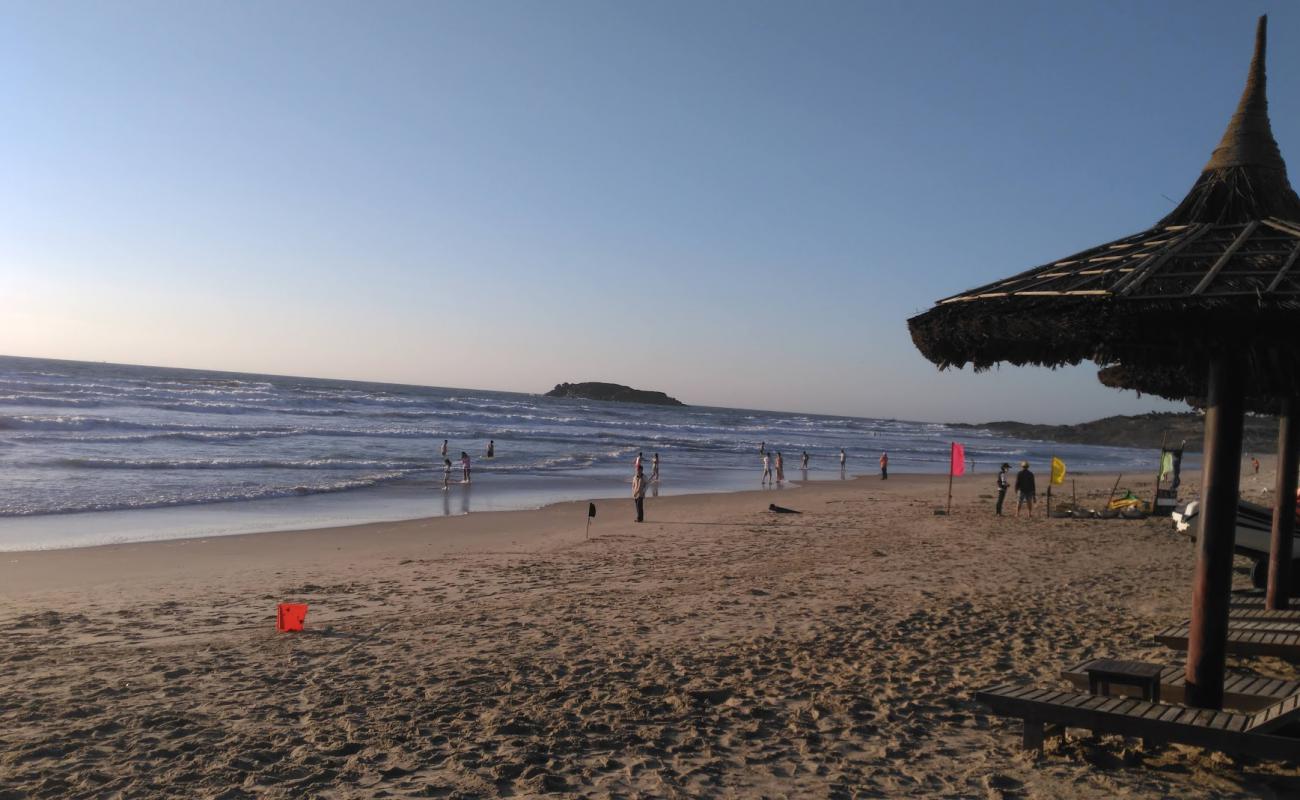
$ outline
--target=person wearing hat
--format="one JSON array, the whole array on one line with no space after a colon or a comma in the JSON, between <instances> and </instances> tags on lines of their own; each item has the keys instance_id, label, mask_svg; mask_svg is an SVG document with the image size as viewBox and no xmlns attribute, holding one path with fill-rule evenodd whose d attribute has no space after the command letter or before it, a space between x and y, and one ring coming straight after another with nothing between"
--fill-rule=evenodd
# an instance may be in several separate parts
<instances>
[{"instance_id":1,"label":"person wearing hat","mask_svg":"<svg viewBox=\"0 0 1300 800\"><path fill-rule=\"evenodd\" d=\"M1021 470L1018 474L1015 483L1015 487L1018 497L1017 512L1015 516L1019 517L1022 506L1028 506L1028 516L1032 519L1033 508L1036 497L1035 477L1029 469L1028 461L1021 461Z\"/></svg>"},{"instance_id":2,"label":"person wearing hat","mask_svg":"<svg viewBox=\"0 0 1300 800\"><path fill-rule=\"evenodd\" d=\"M996 479L996 484L998 492L997 496L995 512L997 516L1002 516L1005 497L1009 487L1008 473L1011 468L1010 464L1004 462L1001 467Z\"/></svg>"}]
</instances>

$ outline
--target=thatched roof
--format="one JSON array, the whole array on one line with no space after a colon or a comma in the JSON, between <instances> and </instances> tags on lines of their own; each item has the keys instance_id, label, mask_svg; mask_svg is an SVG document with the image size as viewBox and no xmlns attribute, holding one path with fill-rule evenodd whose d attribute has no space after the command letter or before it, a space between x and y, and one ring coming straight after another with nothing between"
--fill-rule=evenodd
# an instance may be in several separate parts
<instances>
[{"instance_id":1,"label":"thatched roof","mask_svg":"<svg viewBox=\"0 0 1300 800\"><path fill-rule=\"evenodd\" d=\"M1100 364L1178 368L1202 376L1209 355L1226 347L1242 355L1250 368L1251 391L1263 394L1300 392L1300 337L1295 336L1300 310L1300 199L1291 186L1268 121L1265 77L1266 18L1259 19L1255 50L1243 95L1221 141L1185 199L1171 214L1149 229L939 301L933 309L908 320L914 341L923 354L942 368L971 364L979 370L1001 362L1058 366L1092 359Z\"/></svg>"},{"instance_id":2,"label":"thatched roof","mask_svg":"<svg viewBox=\"0 0 1300 800\"><path fill-rule=\"evenodd\" d=\"M1190 380L1186 370L1175 368L1155 368L1137 369L1122 365L1112 365L1098 371L1098 379L1102 384L1112 388L1133 390L1141 394L1155 395L1166 399L1184 402L1196 409L1205 409L1206 387L1206 376L1201 375L1199 380ZM1272 416L1279 413L1281 402L1274 398L1246 397L1245 402L1246 409L1252 413Z\"/></svg>"}]
</instances>

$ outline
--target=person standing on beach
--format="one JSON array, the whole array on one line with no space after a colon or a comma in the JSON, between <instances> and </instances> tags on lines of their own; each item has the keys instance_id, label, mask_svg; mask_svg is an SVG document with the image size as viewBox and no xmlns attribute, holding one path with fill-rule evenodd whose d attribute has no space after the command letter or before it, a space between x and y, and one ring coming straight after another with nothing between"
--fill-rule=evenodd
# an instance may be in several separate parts
<instances>
[{"instance_id":1,"label":"person standing on beach","mask_svg":"<svg viewBox=\"0 0 1300 800\"><path fill-rule=\"evenodd\" d=\"M763 468L762 475L762 484L765 485L770 481L772 474L770 458L768 454L764 453L762 457Z\"/></svg>"},{"instance_id":2,"label":"person standing on beach","mask_svg":"<svg viewBox=\"0 0 1300 800\"><path fill-rule=\"evenodd\" d=\"M801 464L803 472L809 470L809 461L810 457L806 450L802 452Z\"/></svg>"},{"instance_id":3,"label":"person standing on beach","mask_svg":"<svg viewBox=\"0 0 1300 800\"><path fill-rule=\"evenodd\" d=\"M845 468L846 462L846 454L844 448L840 448L839 459L842 472Z\"/></svg>"},{"instance_id":4,"label":"person standing on beach","mask_svg":"<svg viewBox=\"0 0 1300 800\"><path fill-rule=\"evenodd\" d=\"M636 471L633 480L632 490L636 512L636 516L635 520L638 524L644 521L644 500L647 483L640 464L638 463Z\"/></svg>"},{"instance_id":5,"label":"person standing on beach","mask_svg":"<svg viewBox=\"0 0 1300 800\"><path fill-rule=\"evenodd\" d=\"M996 516L1002 516L1005 497L1010 485L1008 476L1011 466L1009 463L1003 463L996 479L996 486L998 491L995 510Z\"/></svg>"},{"instance_id":6,"label":"person standing on beach","mask_svg":"<svg viewBox=\"0 0 1300 800\"><path fill-rule=\"evenodd\" d=\"M1036 497L1035 477L1029 468L1028 461L1021 461L1021 470L1018 474L1015 483L1015 488L1018 498L1016 517L1020 517L1021 508L1027 505L1028 509L1028 517L1032 518L1033 509Z\"/></svg>"},{"instance_id":7,"label":"person standing on beach","mask_svg":"<svg viewBox=\"0 0 1300 800\"><path fill-rule=\"evenodd\" d=\"M444 472L443 491L447 491L449 489L450 477L452 470L452 461L448 458L444 458Z\"/></svg>"},{"instance_id":8,"label":"person standing on beach","mask_svg":"<svg viewBox=\"0 0 1300 800\"><path fill-rule=\"evenodd\" d=\"M882 452L879 461L881 477L882 480L887 480L888 476L888 466L889 460L887 452Z\"/></svg>"},{"instance_id":9,"label":"person standing on beach","mask_svg":"<svg viewBox=\"0 0 1300 800\"><path fill-rule=\"evenodd\" d=\"M775 456L775 461L776 481L779 483L784 481L783 462L783 457L780 451L778 451Z\"/></svg>"},{"instance_id":10,"label":"person standing on beach","mask_svg":"<svg viewBox=\"0 0 1300 800\"><path fill-rule=\"evenodd\" d=\"M494 440L490 440L486 453L486 458L494 458L495 447Z\"/></svg>"},{"instance_id":11,"label":"person standing on beach","mask_svg":"<svg viewBox=\"0 0 1300 800\"><path fill-rule=\"evenodd\" d=\"M466 452L462 451L460 460L463 472L463 477L462 482L466 484L471 483L471 461L469 456Z\"/></svg>"},{"instance_id":12,"label":"person standing on beach","mask_svg":"<svg viewBox=\"0 0 1300 800\"><path fill-rule=\"evenodd\" d=\"M652 461L652 469L650 479L651 483L658 483L660 478L660 460L659 455L657 452L653 454Z\"/></svg>"}]
</instances>

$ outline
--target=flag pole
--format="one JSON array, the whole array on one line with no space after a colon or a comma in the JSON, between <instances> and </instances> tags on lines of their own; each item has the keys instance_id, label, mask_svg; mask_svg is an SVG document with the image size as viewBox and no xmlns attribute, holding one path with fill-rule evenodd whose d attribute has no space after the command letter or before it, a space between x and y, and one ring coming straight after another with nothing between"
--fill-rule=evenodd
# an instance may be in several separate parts
<instances>
[{"instance_id":1,"label":"flag pole","mask_svg":"<svg viewBox=\"0 0 1300 800\"><path fill-rule=\"evenodd\" d=\"M1054 470L1056 461L1056 457L1053 453L1049 462L1048 479L1048 484L1046 496L1046 511L1045 518L1050 520L1051 516L1052 487L1054 478Z\"/></svg>"},{"instance_id":2,"label":"flag pole","mask_svg":"<svg viewBox=\"0 0 1300 800\"><path fill-rule=\"evenodd\" d=\"M948 487L948 494L946 515L950 515L951 509L953 474L953 456L955 453L956 444L951 442L950 449L950 465Z\"/></svg>"}]
</instances>

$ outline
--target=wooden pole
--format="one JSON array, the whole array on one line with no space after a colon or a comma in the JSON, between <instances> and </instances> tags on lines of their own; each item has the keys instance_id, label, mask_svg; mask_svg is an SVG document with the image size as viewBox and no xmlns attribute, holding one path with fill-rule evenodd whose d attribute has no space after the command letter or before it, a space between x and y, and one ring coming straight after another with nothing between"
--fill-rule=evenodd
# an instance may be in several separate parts
<instances>
[{"instance_id":1,"label":"wooden pole","mask_svg":"<svg viewBox=\"0 0 1300 800\"><path fill-rule=\"evenodd\" d=\"M1185 702L1192 707L1218 709L1222 707L1227 632L1239 489L1244 409L1244 393L1239 360L1224 351L1212 357L1208 372L1208 391L1204 433L1202 503L1192 601L1192 613L1187 654Z\"/></svg>"},{"instance_id":2,"label":"wooden pole","mask_svg":"<svg viewBox=\"0 0 1300 800\"><path fill-rule=\"evenodd\" d=\"M1045 519L1051 519L1051 506L1054 466L1056 459L1055 455L1050 456L1047 479L1048 477L1048 485L1046 495L1046 508Z\"/></svg>"},{"instance_id":3,"label":"wooden pole","mask_svg":"<svg viewBox=\"0 0 1300 800\"><path fill-rule=\"evenodd\" d=\"M951 509L953 474L953 455L955 451L955 442L950 447L950 465L948 487L948 497L947 502L946 515L950 515Z\"/></svg>"},{"instance_id":4,"label":"wooden pole","mask_svg":"<svg viewBox=\"0 0 1300 800\"><path fill-rule=\"evenodd\" d=\"M1292 576L1293 543L1296 524L1296 503L1297 471L1300 466L1300 429L1295 416L1300 410L1300 398L1290 397L1283 402L1279 419L1278 449L1276 468L1275 496L1266 599L1266 609L1279 610L1288 608Z\"/></svg>"},{"instance_id":5,"label":"wooden pole","mask_svg":"<svg viewBox=\"0 0 1300 800\"><path fill-rule=\"evenodd\" d=\"M1106 508L1109 509L1109 506L1114 494L1117 490L1119 484L1123 476L1121 472L1117 477L1116 481L1107 499Z\"/></svg>"}]
</instances>

